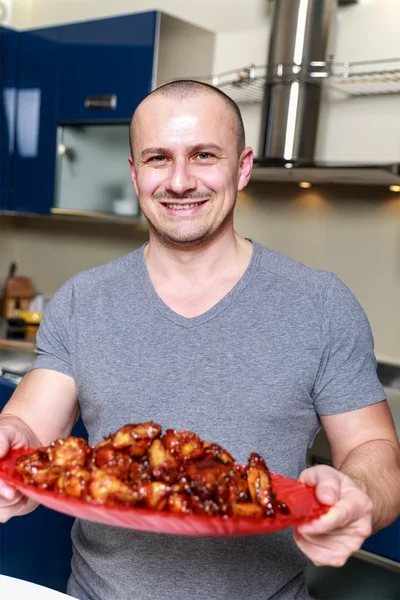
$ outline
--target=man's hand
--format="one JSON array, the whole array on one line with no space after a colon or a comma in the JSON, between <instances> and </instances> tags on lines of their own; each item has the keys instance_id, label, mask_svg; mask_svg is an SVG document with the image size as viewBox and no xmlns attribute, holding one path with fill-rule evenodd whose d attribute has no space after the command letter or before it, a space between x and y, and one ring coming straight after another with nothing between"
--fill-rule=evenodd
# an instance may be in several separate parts
<instances>
[{"instance_id":1,"label":"man's hand","mask_svg":"<svg viewBox=\"0 0 400 600\"><path fill-rule=\"evenodd\" d=\"M372 514L373 506L372 502L365 492L349 477L331 467L323 465L319 465L307 469L301 473L299 480L316 488L316 497L321 503L332 506L326 514L315 520L295 528L294 538L298 546L307 557L317 566L329 566L338 567L343 566L349 557L360 548L365 539L371 535L372 529Z\"/></svg>"},{"instance_id":2,"label":"man's hand","mask_svg":"<svg viewBox=\"0 0 400 600\"><path fill-rule=\"evenodd\" d=\"M38 440L33 434L29 436L29 431L27 432L25 427L18 426L20 420L14 416L1 416L0 423L0 458L4 457L10 449L14 449L26 447L30 447L34 445L40 445ZM14 516L20 515L30 511L37 505L12 487L0 480L0 523L4 523Z\"/></svg>"}]
</instances>

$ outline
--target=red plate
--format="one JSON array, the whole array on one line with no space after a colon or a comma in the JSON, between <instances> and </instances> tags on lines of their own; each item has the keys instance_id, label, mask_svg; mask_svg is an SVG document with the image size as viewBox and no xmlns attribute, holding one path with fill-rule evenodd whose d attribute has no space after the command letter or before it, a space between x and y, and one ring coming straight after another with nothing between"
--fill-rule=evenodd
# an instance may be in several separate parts
<instances>
[{"instance_id":1,"label":"red plate","mask_svg":"<svg viewBox=\"0 0 400 600\"><path fill-rule=\"evenodd\" d=\"M0 463L0 479L11 484L30 498L47 507L75 517L108 525L153 532L197 536L233 536L262 534L281 530L310 521L326 513L329 507L320 503L316 498L314 488L283 476L272 474L272 481L277 498L286 503L290 510L291 515L278 515L273 518L223 517L179 514L142 508L118 506L108 506L58 494L57 492L40 489L22 482L20 475L14 472L15 459L22 454L30 453L31 449L19 449L10 452Z\"/></svg>"}]
</instances>

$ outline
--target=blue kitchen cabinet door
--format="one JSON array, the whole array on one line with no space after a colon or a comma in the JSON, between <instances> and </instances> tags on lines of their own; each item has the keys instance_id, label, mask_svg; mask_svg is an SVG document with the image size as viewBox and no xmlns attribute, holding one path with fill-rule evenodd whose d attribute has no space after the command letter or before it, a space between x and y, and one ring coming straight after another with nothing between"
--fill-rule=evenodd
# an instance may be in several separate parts
<instances>
[{"instance_id":1,"label":"blue kitchen cabinet door","mask_svg":"<svg viewBox=\"0 0 400 600\"><path fill-rule=\"evenodd\" d=\"M13 173L13 192L11 200L11 210L19 212L48 214L53 203L56 156L56 144L60 81L60 32L58 27L22 32L19 50L19 63L15 147Z\"/></svg>"},{"instance_id":2,"label":"blue kitchen cabinet door","mask_svg":"<svg viewBox=\"0 0 400 600\"><path fill-rule=\"evenodd\" d=\"M10 207L10 198L12 191L12 175L13 159L15 139L15 119L17 95L17 71L18 49L20 38L20 33L11 29L0 26L0 210L8 210Z\"/></svg>"},{"instance_id":3,"label":"blue kitchen cabinet door","mask_svg":"<svg viewBox=\"0 0 400 600\"><path fill-rule=\"evenodd\" d=\"M400 516L394 523L371 536L364 542L362 549L375 554L398 562L400 567Z\"/></svg>"},{"instance_id":4,"label":"blue kitchen cabinet door","mask_svg":"<svg viewBox=\"0 0 400 600\"><path fill-rule=\"evenodd\" d=\"M72 553L72 548L70 534L74 519L68 516L40 506L30 514L14 518L4 524L0 524L0 573L4 575L30 581L65 593L68 579L70 574L70 564ZM0 377L0 411L14 392L15 386L8 381ZM87 438L86 431L80 418L71 434Z\"/></svg>"},{"instance_id":5,"label":"blue kitchen cabinet door","mask_svg":"<svg viewBox=\"0 0 400 600\"><path fill-rule=\"evenodd\" d=\"M1 411L10 398L13 393L15 389L15 384L11 382L3 377L0 377L0 411Z\"/></svg>"},{"instance_id":6,"label":"blue kitchen cabinet door","mask_svg":"<svg viewBox=\"0 0 400 600\"><path fill-rule=\"evenodd\" d=\"M62 38L62 65L59 119L62 123L129 121L134 110L139 103L152 89L154 62L158 15L156 11L141 13L72 24L60 27ZM89 108L98 104L98 99L105 95L113 97L115 102L114 109Z\"/></svg>"}]
</instances>

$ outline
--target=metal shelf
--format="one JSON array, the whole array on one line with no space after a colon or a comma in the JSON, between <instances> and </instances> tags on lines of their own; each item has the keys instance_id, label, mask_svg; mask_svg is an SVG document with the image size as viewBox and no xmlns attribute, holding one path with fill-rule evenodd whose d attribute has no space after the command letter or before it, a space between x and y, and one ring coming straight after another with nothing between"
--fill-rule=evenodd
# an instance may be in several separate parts
<instances>
[{"instance_id":1,"label":"metal shelf","mask_svg":"<svg viewBox=\"0 0 400 600\"><path fill-rule=\"evenodd\" d=\"M400 58L389 58L391 59L337 63L333 58L328 62L320 61L301 66L290 64L273 65L273 73L268 76L267 66L263 65L259 66L251 65L235 70L228 71L220 74L197 79L218 87L239 104L262 103L267 80L276 83L288 84L294 81L305 82L320 86L329 91L349 97L357 97L400 94Z\"/></svg>"}]
</instances>

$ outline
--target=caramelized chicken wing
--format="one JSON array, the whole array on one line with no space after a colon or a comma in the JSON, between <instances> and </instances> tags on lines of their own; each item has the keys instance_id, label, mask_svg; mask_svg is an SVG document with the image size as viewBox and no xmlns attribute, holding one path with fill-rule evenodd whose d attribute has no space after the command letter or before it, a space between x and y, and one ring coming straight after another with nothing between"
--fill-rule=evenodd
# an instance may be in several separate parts
<instances>
[{"instance_id":1,"label":"caramelized chicken wing","mask_svg":"<svg viewBox=\"0 0 400 600\"><path fill-rule=\"evenodd\" d=\"M142 424L129 424L121 428L113 435L111 437L113 447L117 450L127 450L132 457L143 457L148 449L152 441L161 434L161 426L152 422L147 422Z\"/></svg>"},{"instance_id":2,"label":"caramelized chicken wing","mask_svg":"<svg viewBox=\"0 0 400 600\"><path fill-rule=\"evenodd\" d=\"M179 460L196 460L204 456L204 446L199 436L193 432L187 431L176 431L172 429L167 429L162 439L163 444L171 454L173 456Z\"/></svg>"},{"instance_id":3,"label":"caramelized chicken wing","mask_svg":"<svg viewBox=\"0 0 400 600\"><path fill-rule=\"evenodd\" d=\"M84 498L87 494L87 486L91 478L91 474L89 470L77 467L76 468L61 474L56 481L55 489L62 493L75 497Z\"/></svg>"},{"instance_id":4,"label":"caramelized chicken wing","mask_svg":"<svg viewBox=\"0 0 400 600\"><path fill-rule=\"evenodd\" d=\"M97 469L92 472L90 481L87 486L88 495L94 500L104 503L120 503L126 505L134 505L138 503L140 498L137 490L125 484L116 477L107 472L100 469Z\"/></svg>"},{"instance_id":5,"label":"caramelized chicken wing","mask_svg":"<svg viewBox=\"0 0 400 600\"><path fill-rule=\"evenodd\" d=\"M85 467L91 458L92 450L87 441L81 438L71 436L66 439L58 439L49 446L48 452L49 458L52 464L57 466L69 468L76 467Z\"/></svg>"},{"instance_id":6,"label":"caramelized chicken wing","mask_svg":"<svg viewBox=\"0 0 400 600\"><path fill-rule=\"evenodd\" d=\"M274 498L269 470L265 462L259 454L252 453L249 458L249 464L247 474L247 479L250 495L254 503L259 504L266 512L267 516L275 516L274 505Z\"/></svg>"},{"instance_id":7,"label":"caramelized chicken wing","mask_svg":"<svg viewBox=\"0 0 400 600\"><path fill-rule=\"evenodd\" d=\"M206 442L203 442L204 448L204 459L214 459L219 461L225 464L229 464L234 463L234 458L223 448L217 444L210 444Z\"/></svg>"},{"instance_id":8,"label":"caramelized chicken wing","mask_svg":"<svg viewBox=\"0 0 400 600\"><path fill-rule=\"evenodd\" d=\"M179 463L166 448L161 439L155 439L152 443L148 450L148 459L152 475L155 479L163 481L166 483L172 483L177 480L179 471Z\"/></svg>"},{"instance_id":9,"label":"caramelized chicken wing","mask_svg":"<svg viewBox=\"0 0 400 600\"><path fill-rule=\"evenodd\" d=\"M25 479L30 477L34 471L46 469L51 465L47 450L39 449L28 455L22 455L18 458L15 469L24 479L25 482L28 483Z\"/></svg>"},{"instance_id":10,"label":"caramelized chicken wing","mask_svg":"<svg viewBox=\"0 0 400 600\"><path fill-rule=\"evenodd\" d=\"M146 507L158 510L162 510L167 504L168 500L168 496L171 490L171 488L166 484L162 482L158 481L152 481L139 484L138 489L139 496L142 502Z\"/></svg>"},{"instance_id":11,"label":"caramelized chicken wing","mask_svg":"<svg viewBox=\"0 0 400 600\"><path fill-rule=\"evenodd\" d=\"M129 478L131 471L133 459L128 453L114 449L111 438L107 440L96 445L93 454L93 462L96 467L116 476L120 479L125 480Z\"/></svg>"}]
</instances>

